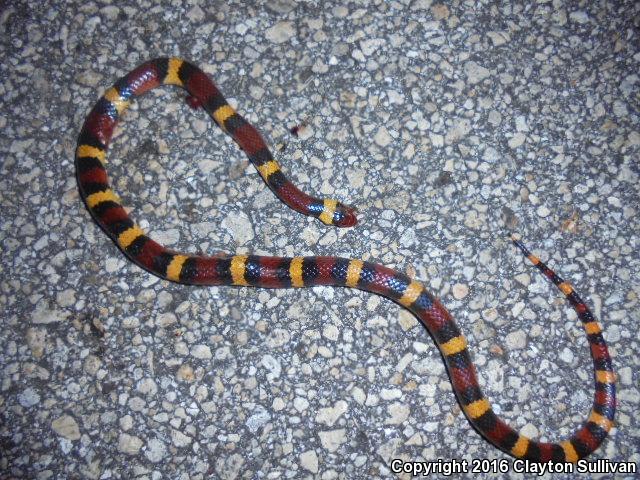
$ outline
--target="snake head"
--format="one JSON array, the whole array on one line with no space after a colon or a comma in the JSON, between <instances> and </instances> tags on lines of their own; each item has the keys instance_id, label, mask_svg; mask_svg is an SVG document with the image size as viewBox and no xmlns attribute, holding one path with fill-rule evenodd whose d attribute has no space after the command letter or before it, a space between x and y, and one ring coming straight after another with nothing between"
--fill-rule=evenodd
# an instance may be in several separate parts
<instances>
[{"instance_id":1,"label":"snake head","mask_svg":"<svg viewBox=\"0 0 640 480\"><path fill-rule=\"evenodd\" d=\"M338 203L335 211L333 215L333 225L346 228L348 227L352 227L357 224L357 219L356 212L355 208Z\"/></svg>"}]
</instances>

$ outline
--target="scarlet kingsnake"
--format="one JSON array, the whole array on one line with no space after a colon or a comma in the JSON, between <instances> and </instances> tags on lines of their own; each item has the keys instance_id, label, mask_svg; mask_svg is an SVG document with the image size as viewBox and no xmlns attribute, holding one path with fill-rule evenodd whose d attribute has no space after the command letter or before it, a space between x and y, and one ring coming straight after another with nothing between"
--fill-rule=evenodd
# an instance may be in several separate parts
<instances>
[{"instance_id":1,"label":"scarlet kingsnake","mask_svg":"<svg viewBox=\"0 0 640 480\"><path fill-rule=\"evenodd\" d=\"M536 461L575 462L597 449L612 427L615 409L615 375L600 325L573 288L528 251L519 240L512 240L535 266L560 289L577 312L586 332L594 365L595 394L592 409L585 423L570 439L557 443L536 442L518 433L497 417L480 388L464 337L448 312L418 281L384 266L356 259L317 256L288 258L246 255L204 257L180 253L167 249L150 238L132 221L109 184L105 164L106 151L115 125L134 97L162 84L176 85L187 89L191 106L204 108L246 153L266 183L283 202L298 212L319 218L325 224L348 228L356 224L356 216L352 209L334 200L320 200L304 194L285 177L259 133L231 107L207 75L196 66L177 58L159 58L143 64L122 78L100 98L86 119L79 137L76 153L76 173L80 194L92 216L131 261L159 277L183 284L245 286L269 288L290 288L323 285L352 287L382 295L410 310L423 324L435 340L443 357L457 399L470 422L492 444L515 457Z\"/></svg>"}]
</instances>

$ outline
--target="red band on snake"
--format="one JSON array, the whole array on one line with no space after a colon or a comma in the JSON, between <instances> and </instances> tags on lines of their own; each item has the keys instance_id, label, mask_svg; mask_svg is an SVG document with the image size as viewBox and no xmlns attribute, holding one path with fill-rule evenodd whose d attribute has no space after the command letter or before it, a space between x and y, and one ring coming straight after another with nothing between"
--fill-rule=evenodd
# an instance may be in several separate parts
<instances>
[{"instance_id":1,"label":"red band on snake","mask_svg":"<svg viewBox=\"0 0 640 480\"><path fill-rule=\"evenodd\" d=\"M76 154L76 171L80 195L94 219L131 261L155 275L181 284L244 286L268 288L288 288L324 285L356 288L381 295L409 309L428 330L438 346L444 360L457 399L472 426L491 443L514 457L544 462L575 462L596 450L612 428L615 409L615 375L600 325L574 289L528 251L519 240L513 241L539 270L562 291L577 313L586 331L594 367L595 393L592 409L584 423L569 439L556 443L537 442L520 434L497 417L480 388L464 337L446 309L421 283L387 267L356 259L317 256L285 258L248 255L208 256L191 255L170 250L151 239L130 218L109 183L105 166L106 151L116 123L134 97L163 84L176 85L187 89L191 106L204 108L244 151L272 191L289 207L301 213L315 217L328 225L351 227L357 222L354 210L335 200L314 198L302 192L285 177L258 131L231 107L209 77L196 66L178 58L160 58L145 63L123 77L101 97L86 119L79 138Z\"/></svg>"}]
</instances>

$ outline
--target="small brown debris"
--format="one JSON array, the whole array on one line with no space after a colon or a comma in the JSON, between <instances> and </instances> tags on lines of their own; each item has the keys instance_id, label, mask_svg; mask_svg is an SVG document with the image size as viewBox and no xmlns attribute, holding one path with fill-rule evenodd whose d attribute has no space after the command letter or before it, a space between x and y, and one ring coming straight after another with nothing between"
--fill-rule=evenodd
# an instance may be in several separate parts
<instances>
[{"instance_id":1,"label":"small brown debris","mask_svg":"<svg viewBox=\"0 0 640 480\"><path fill-rule=\"evenodd\" d=\"M308 128L308 123L306 122L301 122L301 123L291 128L290 129L290 133L297 137L298 137L305 132L304 131Z\"/></svg>"},{"instance_id":2,"label":"small brown debris","mask_svg":"<svg viewBox=\"0 0 640 480\"><path fill-rule=\"evenodd\" d=\"M492 344L490 348L490 352L495 355L501 356L504 355L504 351L499 345L495 344Z\"/></svg>"},{"instance_id":3,"label":"small brown debris","mask_svg":"<svg viewBox=\"0 0 640 480\"><path fill-rule=\"evenodd\" d=\"M178 379L184 381L189 382L193 382L195 379L195 375L193 369L190 365L186 364L183 364L178 370L177 375Z\"/></svg>"},{"instance_id":4,"label":"small brown debris","mask_svg":"<svg viewBox=\"0 0 640 480\"><path fill-rule=\"evenodd\" d=\"M97 336L101 338L105 336L106 332L106 328L105 328L103 323L99 319L94 317L92 320L90 325L92 333Z\"/></svg>"},{"instance_id":5,"label":"small brown debris","mask_svg":"<svg viewBox=\"0 0 640 480\"><path fill-rule=\"evenodd\" d=\"M566 232L575 233L579 230L579 216L578 212L574 211L573 212L570 218L564 221L561 226L561 230Z\"/></svg>"}]
</instances>

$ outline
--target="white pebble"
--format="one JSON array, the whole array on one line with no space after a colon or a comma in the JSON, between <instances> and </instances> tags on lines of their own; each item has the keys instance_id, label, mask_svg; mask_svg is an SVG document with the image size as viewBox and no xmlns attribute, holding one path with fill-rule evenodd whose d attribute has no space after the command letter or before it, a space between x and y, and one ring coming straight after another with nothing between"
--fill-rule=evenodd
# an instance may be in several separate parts
<instances>
[{"instance_id":1,"label":"white pebble","mask_svg":"<svg viewBox=\"0 0 640 480\"><path fill-rule=\"evenodd\" d=\"M323 336L329 340L333 341L337 340L339 336L339 332L338 328L334 325L333 324L329 324L324 327L323 332Z\"/></svg>"},{"instance_id":2,"label":"white pebble","mask_svg":"<svg viewBox=\"0 0 640 480\"><path fill-rule=\"evenodd\" d=\"M362 389L358 387L354 387L351 392L352 396L358 403L358 404L363 405L366 400L366 395Z\"/></svg>"},{"instance_id":3,"label":"white pebble","mask_svg":"<svg viewBox=\"0 0 640 480\"><path fill-rule=\"evenodd\" d=\"M455 299L459 300L464 298L468 295L469 291L468 286L464 284L457 283L453 285L452 290L453 295Z\"/></svg>"},{"instance_id":4,"label":"white pebble","mask_svg":"<svg viewBox=\"0 0 640 480\"><path fill-rule=\"evenodd\" d=\"M321 408L315 418L316 422L324 424L328 426L334 425L337 420L348 410L348 405L345 401L341 400L335 403L333 407Z\"/></svg>"},{"instance_id":5,"label":"white pebble","mask_svg":"<svg viewBox=\"0 0 640 480\"><path fill-rule=\"evenodd\" d=\"M390 416L385 420L385 424L398 425L404 423L408 417L410 413L409 406L401 403L396 402L388 407L387 412Z\"/></svg>"},{"instance_id":6,"label":"white pebble","mask_svg":"<svg viewBox=\"0 0 640 480\"><path fill-rule=\"evenodd\" d=\"M510 148L515 149L522 145L525 141L527 136L522 133L523 132L519 132L512 136L508 141L508 144Z\"/></svg>"},{"instance_id":7,"label":"white pebble","mask_svg":"<svg viewBox=\"0 0 640 480\"><path fill-rule=\"evenodd\" d=\"M267 374L267 378L270 382L274 379L279 377L281 373L281 365L279 361L271 355L268 354L262 357L261 364L265 368L270 372Z\"/></svg>"},{"instance_id":8,"label":"white pebble","mask_svg":"<svg viewBox=\"0 0 640 480\"><path fill-rule=\"evenodd\" d=\"M137 455L143 444L143 442L139 437L130 435L125 433L120 433L118 440L118 451L130 455Z\"/></svg>"},{"instance_id":9,"label":"white pebble","mask_svg":"<svg viewBox=\"0 0 640 480\"><path fill-rule=\"evenodd\" d=\"M52 428L56 433L65 438L72 441L80 439L80 434L79 427L77 423L74 418L68 415L64 415L52 421Z\"/></svg>"},{"instance_id":10,"label":"white pebble","mask_svg":"<svg viewBox=\"0 0 640 480\"><path fill-rule=\"evenodd\" d=\"M243 212L232 212L222 220L221 225L223 228L229 232L235 242L239 245L243 245L254 238L254 232L252 224L247 215Z\"/></svg>"},{"instance_id":11,"label":"white pebble","mask_svg":"<svg viewBox=\"0 0 640 480\"><path fill-rule=\"evenodd\" d=\"M508 32L491 31L486 34L491 40L494 46L499 46L504 44L510 41L510 36Z\"/></svg>"},{"instance_id":12,"label":"white pebble","mask_svg":"<svg viewBox=\"0 0 640 480\"><path fill-rule=\"evenodd\" d=\"M201 359L208 359L212 358L212 353L209 346L201 344L197 344L191 348L191 355L196 358Z\"/></svg>"},{"instance_id":13,"label":"white pebble","mask_svg":"<svg viewBox=\"0 0 640 480\"><path fill-rule=\"evenodd\" d=\"M308 400L302 397L296 397L293 402L293 406L298 412L302 412L308 409L309 404Z\"/></svg>"},{"instance_id":14,"label":"white pebble","mask_svg":"<svg viewBox=\"0 0 640 480\"><path fill-rule=\"evenodd\" d=\"M392 139L392 138L387 130L384 126L383 126L378 129L378 130L374 137L374 141L381 147L385 147L391 143Z\"/></svg>"},{"instance_id":15,"label":"white pebble","mask_svg":"<svg viewBox=\"0 0 640 480\"><path fill-rule=\"evenodd\" d=\"M394 388L392 389L382 389L380 393L380 397L384 400L390 400L397 399L401 397L402 397L402 393L400 389Z\"/></svg>"},{"instance_id":16,"label":"white pebble","mask_svg":"<svg viewBox=\"0 0 640 480\"><path fill-rule=\"evenodd\" d=\"M345 429L336 429L338 430L322 431L318 433L320 440L321 444L323 448L330 452L335 452L339 447L342 444L346 441L346 433Z\"/></svg>"},{"instance_id":17,"label":"white pebble","mask_svg":"<svg viewBox=\"0 0 640 480\"><path fill-rule=\"evenodd\" d=\"M318 457L315 450L310 450L305 452L300 455L300 463L302 467L309 471L313 473L318 473Z\"/></svg>"},{"instance_id":18,"label":"white pebble","mask_svg":"<svg viewBox=\"0 0 640 480\"><path fill-rule=\"evenodd\" d=\"M573 361L574 357L573 353L569 348L565 347L560 354L559 357L562 361L569 364Z\"/></svg>"},{"instance_id":19,"label":"white pebble","mask_svg":"<svg viewBox=\"0 0 640 480\"><path fill-rule=\"evenodd\" d=\"M150 462L156 463L160 462L167 454L166 447L164 443L157 439L151 439L148 443L145 455Z\"/></svg>"},{"instance_id":20,"label":"white pebble","mask_svg":"<svg viewBox=\"0 0 640 480\"><path fill-rule=\"evenodd\" d=\"M537 208L536 212L538 215L539 216L543 218L547 217L551 213L549 209L544 205L542 205Z\"/></svg>"},{"instance_id":21,"label":"white pebble","mask_svg":"<svg viewBox=\"0 0 640 480\"><path fill-rule=\"evenodd\" d=\"M24 390L23 392L18 395L18 400L21 406L28 408L34 406L40 402L40 397L36 390L30 387Z\"/></svg>"},{"instance_id":22,"label":"white pebble","mask_svg":"<svg viewBox=\"0 0 640 480\"><path fill-rule=\"evenodd\" d=\"M512 350L521 349L525 348L527 339L526 334L523 330L519 330L510 333L505 337L505 341L508 348Z\"/></svg>"},{"instance_id":23,"label":"white pebble","mask_svg":"<svg viewBox=\"0 0 640 480\"><path fill-rule=\"evenodd\" d=\"M475 84L490 76L490 71L486 68L473 61L470 61L464 64L464 71L470 83Z\"/></svg>"},{"instance_id":24,"label":"white pebble","mask_svg":"<svg viewBox=\"0 0 640 480\"><path fill-rule=\"evenodd\" d=\"M266 30L265 35L267 39L274 43L283 43L290 39L295 34L295 30L292 22L286 21L281 21Z\"/></svg>"},{"instance_id":25,"label":"white pebble","mask_svg":"<svg viewBox=\"0 0 640 480\"><path fill-rule=\"evenodd\" d=\"M188 436L177 430L173 429L171 432L171 436L172 442L176 447L185 447L191 444L192 438Z\"/></svg>"},{"instance_id":26,"label":"white pebble","mask_svg":"<svg viewBox=\"0 0 640 480\"><path fill-rule=\"evenodd\" d=\"M157 384L152 378L148 377L139 381L137 385L137 390L141 393L147 395L155 395L157 392Z\"/></svg>"}]
</instances>

